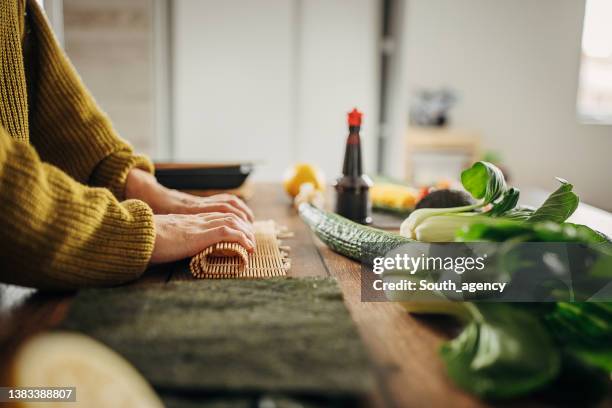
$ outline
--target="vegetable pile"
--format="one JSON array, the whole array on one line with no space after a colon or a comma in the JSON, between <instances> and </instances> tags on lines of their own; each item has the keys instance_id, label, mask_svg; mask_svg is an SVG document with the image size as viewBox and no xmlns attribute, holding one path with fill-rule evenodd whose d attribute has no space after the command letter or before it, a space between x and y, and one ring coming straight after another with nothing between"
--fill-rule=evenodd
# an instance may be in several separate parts
<instances>
[{"instance_id":1,"label":"vegetable pile","mask_svg":"<svg viewBox=\"0 0 612 408\"><path fill-rule=\"evenodd\" d=\"M403 302L403 306L411 313L428 314L445 314L456 317L463 329L457 337L443 344L440 351L449 375L457 385L486 399L502 399L518 397L536 392L569 403L574 398L583 405L594 404L609 392L612 372L612 303L591 302L577 303L558 301L546 303ZM478 241L501 242L574 242L592 245L611 242L608 237L586 226L565 222L577 207L579 200L570 183L559 178L560 187L537 209L517 205L520 193L519 189L508 186L501 171L489 162L478 162L462 173L461 180L465 189L478 202L466 206L447 208L423 208L415 210L402 224L399 236L353 223L334 214L330 214L306 204L300 206L300 215L319 237L336 252L365 263L377 256L383 256L391 245L417 241L432 242L465 242ZM612 266L608 262L596 271L604 279L612 280Z\"/></svg>"},{"instance_id":2,"label":"vegetable pile","mask_svg":"<svg viewBox=\"0 0 612 408\"><path fill-rule=\"evenodd\" d=\"M551 194L541 207L536 210L523 206L517 206L520 193L519 189L507 186L503 173L493 164L486 162L478 162L462 173L461 178L464 188L479 202L467 206L447 208L425 208L414 211L402 224L400 231L401 235L428 242L449 242L454 240L456 231L478 224L499 225L496 219L510 220L527 222L531 224L552 222L558 224L563 223L576 209L579 201L576 195L572 190L573 186L563 179L557 178L561 185L556 191ZM583 226L582 230L586 233L589 229Z\"/></svg>"}]
</instances>

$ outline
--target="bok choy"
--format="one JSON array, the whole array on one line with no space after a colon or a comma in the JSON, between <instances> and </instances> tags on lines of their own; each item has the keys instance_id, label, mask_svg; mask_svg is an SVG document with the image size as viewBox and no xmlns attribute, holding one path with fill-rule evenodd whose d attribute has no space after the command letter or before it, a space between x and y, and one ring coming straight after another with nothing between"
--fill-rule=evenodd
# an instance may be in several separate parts
<instances>
[{"instance_id":1,"label":"bok choy","mask_svg":"<svg viewBox=\"0 0 612 408\"><path fill-rule=\"evenodd\" d=\"M440 353L446 365L449 376L462 388L487 399L502 399L521 396L537 391L552 391L552 395L561 395L565 402L572 398L572 394L564 391L568 384L580 384L581 394L578 401L582 404L589 405L600 400L609 390L612 371L612 304L592 302L584 303L475 303L439 302L435 303L403 302L404 307L412 313L427 314L445 314L457 317L464 328L459 336L443 344ZM578 206L579 199L573 191L573 186L565 180L559 178L560 185L538 209L517 206L520 191L507 185L502 173L492 163L478 162L461 174L463 187L479 202L473 205L451 208L417 209L402 223L400 235L425 242L479 241L502 242L575 242L593 245L611 242L608 237L586 226L565 222ZM593 265L592 272L604 279L612 279L612 267L609 262L602 265Z\"/></svg>"},{"instance_id":2,"label":"bok choy","mask_svg":"<svg viewBox=\"0 0 612 408\"><path fill-rule=\"evenodd\" d=\"M421 241L432 242L448 242L454 240L456 232L467 229L474 224L499 225L498 219L532 223L548 222L562 223L574 212L578 205L579 200L576 194L572 191L573 186L564 179L557 179L562 185L550 195L541 207L536 210L522 206L517 206L520 193L519 189L512 187L508 187L501 171L491 163L481 161L476 163L470 168L462 172L461 179L464 187L478 202L472 205L449 208L423 208L416 210L405 219L400 228L400 235Z\"/></svg>"}]
</instances>

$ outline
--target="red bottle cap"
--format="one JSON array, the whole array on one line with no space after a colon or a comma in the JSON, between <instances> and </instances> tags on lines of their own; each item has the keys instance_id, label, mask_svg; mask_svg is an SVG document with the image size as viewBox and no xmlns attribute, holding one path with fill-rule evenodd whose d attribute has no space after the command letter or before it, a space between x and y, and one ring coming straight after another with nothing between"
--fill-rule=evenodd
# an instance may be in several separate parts
<instances>
[{"instance_id":1,"label":"red bottle cap","mask_svg":"<svg viewBox=\"0 0 612 408\"><path fill-rule=\"evenodd\" d=\"M349 126L361 126L362 120L362 113L360 112L355 108L349 113L348 114L348 122Z\"/></svg>"}]
</instances>

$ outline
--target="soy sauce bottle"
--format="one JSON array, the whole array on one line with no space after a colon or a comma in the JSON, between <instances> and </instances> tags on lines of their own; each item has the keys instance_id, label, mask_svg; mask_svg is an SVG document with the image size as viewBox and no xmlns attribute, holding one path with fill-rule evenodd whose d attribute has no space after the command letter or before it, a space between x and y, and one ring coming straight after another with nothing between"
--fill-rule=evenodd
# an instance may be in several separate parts
<instances>
[{"instance_id":1,"label":"soy sauce bottle","mask_svg":"<svg viewBox=\"0 0 612 408\"><path fill-rule=\"evenodd\" d=\"M336 180L335 189L337 194L336 201L336 213L356 222L363 224L368 224L372 222L371 213L371 203L369 197L369 189L372 185L372 181L367 175L363 174L362 163L360 134L359 134L362 121L362 113L355 108L348 115L349 134L347 140L342 172L343 176Z\"/></svg>"}]
</instances>

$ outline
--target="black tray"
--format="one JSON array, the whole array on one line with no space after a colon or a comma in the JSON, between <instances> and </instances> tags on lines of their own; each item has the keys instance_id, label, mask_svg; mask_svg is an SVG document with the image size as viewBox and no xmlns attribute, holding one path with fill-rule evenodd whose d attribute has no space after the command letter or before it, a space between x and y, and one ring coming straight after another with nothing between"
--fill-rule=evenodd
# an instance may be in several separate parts
<instances>
[{"instance_id":1,"label":"black tray","mask_svg":"<svg viewBox=\"0 0 612 408\"><path fill-rule=\"evenodd\" d=\"M156 169L155 175L160 184L170 188L179 189L205 190L208 189L232 189L240 187L253 170L253 166L249 164L223 165L205 165L201 166L195 165L185 165L177 164L175 168L168 164Z\"/></svg>"}]
</instances>

